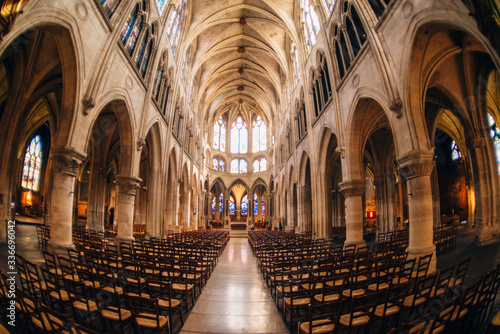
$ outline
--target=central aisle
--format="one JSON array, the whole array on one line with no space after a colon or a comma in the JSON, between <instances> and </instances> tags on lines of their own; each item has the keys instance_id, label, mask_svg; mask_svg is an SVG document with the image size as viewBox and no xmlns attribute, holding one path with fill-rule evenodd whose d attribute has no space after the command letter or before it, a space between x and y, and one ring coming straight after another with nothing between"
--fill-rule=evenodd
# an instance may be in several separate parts
<instances>
[{"instance_id":1,"label":"central aisle","mask_svg":"<svg viewBox=\"0 0 500 334\"><path fill-rule=\"evenodd\" d=\"M277 309L261 274L247 239L243 238L231 238L228 244L208 282L204 288L182 329L180 334L197 333L289 333Z\"/></svg>"}]
</instances>

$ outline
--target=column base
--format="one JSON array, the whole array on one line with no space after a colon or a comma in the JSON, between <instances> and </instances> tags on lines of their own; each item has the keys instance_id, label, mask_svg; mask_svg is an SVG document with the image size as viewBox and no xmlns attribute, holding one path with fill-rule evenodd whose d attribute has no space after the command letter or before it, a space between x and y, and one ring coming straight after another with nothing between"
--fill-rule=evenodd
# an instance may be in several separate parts
<instances>
[{"instance_id":1,"label":"column base","mask_svg":"<svg viewBox=\"0 0 500 334\"><path fill-rule=\"evenodd\" d=\"M118 234L115 238L115 241L118 242L124 241L125 242L131 242L135 240L133 236L118 236Z\"/></svg>"},{"instance_id":2,"label":"column base","mask_svg":"<svg viewBox=\"0 0 500 334\"><path fill-rule=\"evenodd\" d=\"M47 251L56 255L68 255L67 250L70 249L75 249L75 247L73 243L58 243L49 241L47 245Z\"/></svg>"},{"instance_id":3,"label":"column base","mask_svg":"<svg viewBox=\"0 0 500 334\"><path fill-rule=\"evenodd\" d=\"M437 265L437 261L436 248L434 244L433 246L429 247L425 247L407 248L408 253L408 259L412 259L414 258L418 260L421 256L424 256L432 253L433 255L429 266L428 273L429 274L433 273L436 271Z\"/></svg>"},{"instance_id":4,"label":"column base","mask_svg":"<svg viewBox=\"0 0 500 334\"><path fill-rule=\"evenodd\" d=\"M347 239L344 243L344 246L356 245L358 247L362 247L366 246L366 244L365 240L355 241L347 241Z\"/></svg>"}]
</instances>

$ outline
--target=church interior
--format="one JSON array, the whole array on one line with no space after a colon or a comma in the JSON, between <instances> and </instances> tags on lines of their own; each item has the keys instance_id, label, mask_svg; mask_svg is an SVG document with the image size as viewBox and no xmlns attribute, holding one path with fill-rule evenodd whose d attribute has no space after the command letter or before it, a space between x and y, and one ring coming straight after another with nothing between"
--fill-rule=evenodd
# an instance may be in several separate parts
<instances>
[{"instance_id":1,"label":"church interior","mask_svg":"<svg viewBox=\"0 0 500 334\"><path fill-rule=\"evenodd\" d=\"M491 0L2 0L0 10L0 207L1 327L6 333L316 333L499 333L500 301L495 301L500 283L500 122L500 1Z\"/></svg>"}]
</instances>

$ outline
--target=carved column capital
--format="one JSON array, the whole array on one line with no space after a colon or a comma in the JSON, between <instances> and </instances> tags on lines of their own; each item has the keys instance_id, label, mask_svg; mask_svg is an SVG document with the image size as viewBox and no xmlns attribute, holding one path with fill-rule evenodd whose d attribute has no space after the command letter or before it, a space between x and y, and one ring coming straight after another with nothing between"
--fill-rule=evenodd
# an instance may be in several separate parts
<instances>
[{"instance_id":1,"label":"carved column capital","mask_svg":"<svg viewBox=\"0 0 500 334\"><path fill-rule=\"evenodd\" d=\"M135 196L136 194L137 189L140 187L141 179L136 177L121 175L117 175L116 178L116 184L117 184L119 188L119 192Z\"/></svg>"},{"instance_id":2,"label":"carved column capital","mask_svg":"<svg viewBox=\"0 0 500 334\"><path fill-rule=\"evenodd\" d=\"M350 180L339 183L340 191L344 196L346 198L353 196L360 196L364 194L365 192L366 185L365 184L365 180Z\"/></svg>"},{"instance_id":3,"label":"carved column capital","mask_svg":"<svg viewBox=\"0 0 500 334\"><path fill-rule=\"evenodd\" d=\"M397 159L398 165L399 170L402 176L408 179L415 177L424 176L430 176L434 167L435 163L434 157L434 151L427 151L417 150L408 153Z\"/></svg>"},{"instance_id":4,"label":"carved column capital","mask_svg":"<svg viewBox=\"0 0 500 334\"><path fill-rule=\"evenodd\" d=\"M55 173L60 173L67 174L72 176L76 176L81 162L85 159L85 155L77 151L71 147L63 146L65 147L55 147L51 150L52 164L52 168Z\"/></svg>"},{"instance_id":5,"label":"carved column capital","mask_svg":"<svg viewBox=\"0 0 500 334\"><path fill-rule=\"evenodd\" d=\"M470 138L467 140L467 144L468 148L472 150L477 148L481 148L486 146L486 142L484 138L483 137L480 137L476 138Z\"/></svg>"}]
</instances>

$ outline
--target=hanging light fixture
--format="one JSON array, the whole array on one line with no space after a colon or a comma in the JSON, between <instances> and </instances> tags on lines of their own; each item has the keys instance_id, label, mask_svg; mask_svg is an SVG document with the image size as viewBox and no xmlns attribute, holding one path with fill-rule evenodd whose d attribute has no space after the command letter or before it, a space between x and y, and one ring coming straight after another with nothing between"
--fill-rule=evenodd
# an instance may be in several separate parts
<instances>
[{"instance_id":1,"label":"hanging light fixture","mask_svg":"<svg viewBox=\"0 0 500 334\"><path fill-rule=\"evenodd\" d=\"M1 0L0 15L0 42L6 34L10 31L18 15L22 13L22 9L26 4L30 0Z\"/></svg>"}]
</instances>

